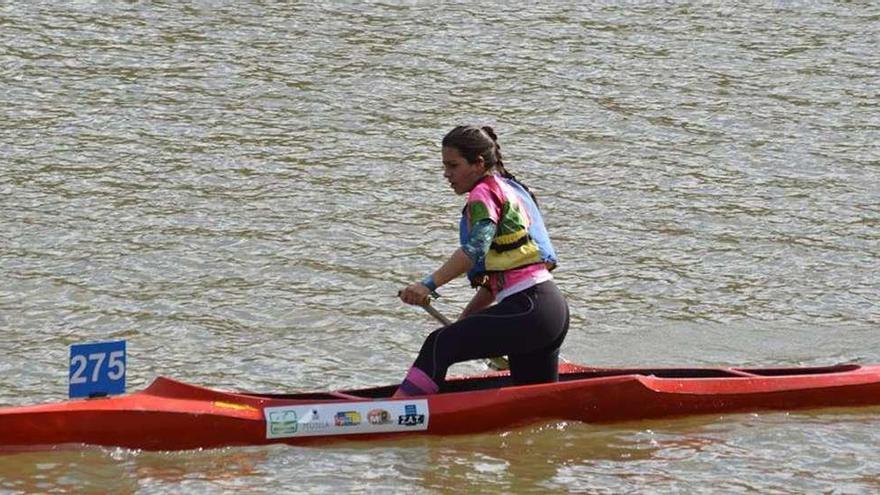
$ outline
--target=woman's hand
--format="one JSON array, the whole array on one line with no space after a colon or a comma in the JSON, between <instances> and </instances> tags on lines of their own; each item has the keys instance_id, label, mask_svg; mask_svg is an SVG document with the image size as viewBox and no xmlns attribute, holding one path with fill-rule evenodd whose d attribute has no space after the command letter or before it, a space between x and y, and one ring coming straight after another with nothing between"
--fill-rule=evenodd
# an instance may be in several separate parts
<instances>
[{"instance_id":1,"label":"woman's hand","mask_svg":"<svg viewBox=\"0 0 880 495\"><path fill-rule=\"evenodd\" d=\"M399 292L400 299L405 303L413 305L424 305L430 302L430 289L421 283L415 283L408 286Z\"/></svg>"},{"instance_id":2,"label":"woman's hand","mask_svg":"<svg viewBox=\"0 0 880 495\"><path fill-rule=\"evenodd\" d=\"M432 273L431 278L434 286L438 287L442 286L451 280L465 273L473 266L473 262L461 248L457 248L446 262L436 271ZM430 302L430 296L432 291L422 282L409 285L398 293L401 300L407 304L416 305L423 305Z\"/></svg>"}]
</instances>

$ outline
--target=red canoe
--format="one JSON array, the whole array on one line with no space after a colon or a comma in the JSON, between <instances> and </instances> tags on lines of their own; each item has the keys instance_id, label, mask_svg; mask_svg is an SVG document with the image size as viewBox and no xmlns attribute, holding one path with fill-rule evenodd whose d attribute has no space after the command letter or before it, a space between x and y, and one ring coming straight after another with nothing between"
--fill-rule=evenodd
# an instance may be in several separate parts
<instances>
[{"instance_id":1,"label":"red canoe","mask_svg":"<svg viewBox=\"0 0 880 495\"><path fill-rule=\"evenodd\" d=\"M562 420L606 422L729 412L880 405L880 366L841 365L828 367L756 369L734 368L654 369L611 369L589 368L565 363L560 368L560 382L516 387L504 373L450 379L446 393L406 399L389 399L396 386L324 393L272 394L236 393L217 391L160 377L143 391L118 397L75 400L51 404L0 409L0 450L38 449L67 444L111 446L151 450L172 450L258 445L274 443L304 444L342 439L365 440L415 434L443 435L477 433L543 421Z\"/></svg>"}]
</instances>

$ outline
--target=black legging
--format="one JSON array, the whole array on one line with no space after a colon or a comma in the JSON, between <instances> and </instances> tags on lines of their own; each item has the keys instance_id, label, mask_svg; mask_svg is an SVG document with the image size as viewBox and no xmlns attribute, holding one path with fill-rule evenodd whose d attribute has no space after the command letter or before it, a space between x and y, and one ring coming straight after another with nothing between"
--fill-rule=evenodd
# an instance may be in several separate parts
<instances>
[{"instance_id":1,"label":"black legging","mask_svg":"<svg viewBox=\"0 0 880 495\"><path fill-rule=\"evenodd\" d=\"M554 381L558 380L558 364L559 350L569 328L569 311L564 297L552 281L547 281L509 296L497 304L433 332L427 337L414 364L442 388L448 368L454 363L476 359L508 355L514 383L519 385Z\"/></svg>"}]
</instances>

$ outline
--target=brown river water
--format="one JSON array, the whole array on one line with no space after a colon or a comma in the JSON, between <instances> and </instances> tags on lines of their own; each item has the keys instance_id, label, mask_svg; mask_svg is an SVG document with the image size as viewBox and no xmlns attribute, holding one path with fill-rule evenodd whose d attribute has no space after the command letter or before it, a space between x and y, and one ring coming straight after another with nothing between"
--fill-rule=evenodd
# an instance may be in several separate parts
<instances>
[{"instance_id":1,"label":"brown river water","mask_svg":"<svg viewBox=\"0 0 880 495\"><path fill-rule=\"evenodd\" d=\"M141 389L159 374L217 388L273 392L357 387L398 382L434 323L425 313L396 301L396 290L435 268L455 248L460 201L442 179L438 140L459 122L494 125L509 168L537 193L562 262L555 275L572 308L572 327L562 353L573 362L599 366L768 366L880 362L880 7L876 2L526 2L197 2L4 2L0 8L0 405L30 404L66 398L69 344L118 339L127 340L129 390ZM605 425L554 422L466 437L428 438L304 448L287 446L166 453L89 449L0 456L0 493L352 493L875 493L880 491L880 408L744 414ZM471 295L464 281L445 286L437 308L453 317ZM462 363L453 373L480 372L482 363Z\"/></svg>"}]
</instances>

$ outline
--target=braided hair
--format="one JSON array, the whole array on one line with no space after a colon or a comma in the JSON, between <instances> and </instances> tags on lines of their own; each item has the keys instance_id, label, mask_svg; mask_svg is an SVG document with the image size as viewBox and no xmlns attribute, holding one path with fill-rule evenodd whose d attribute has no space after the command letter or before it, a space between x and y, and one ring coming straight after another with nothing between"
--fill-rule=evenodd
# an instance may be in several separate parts
<instances>
[{"instance_id":1,"label":"braided hair","mask_svg":"<svg viewBox=\"0 0 880 495\"><path fill-rule=\"evenodd\" d=\"M523 187L537 204L537 198L529 188L506 169L503 163L501 151L497 139L497 135L491 126L478 127L474 126L458 126L451 130L442 140L442 146L454 148L470 163L474 163L478 157L482 157L488 169L494 168L501 176L515 182Z\"/></svg>"}]
</instances>

